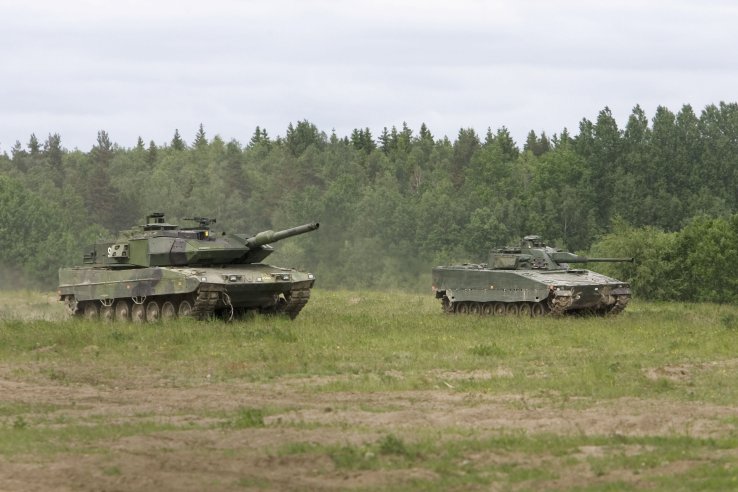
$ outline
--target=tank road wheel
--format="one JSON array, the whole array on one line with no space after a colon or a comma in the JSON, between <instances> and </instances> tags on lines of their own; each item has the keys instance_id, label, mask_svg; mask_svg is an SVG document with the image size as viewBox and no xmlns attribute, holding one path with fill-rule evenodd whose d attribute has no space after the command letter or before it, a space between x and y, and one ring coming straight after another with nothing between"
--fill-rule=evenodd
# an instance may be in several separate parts
<instances>
[{"instance_id":1,"label":"tank road wheel","mask_svg":"<svg viewBox=\"0 0 738 492\"><path fill-rule=\"evenodd\" d=\"M447 314L455 312L454 311L454 304L450 301L448 297L444 295L442 298L442 311Z\"/></svg>"},{"instance_id":2,"label":"tank road wheel","mask_svg":"<svg viewBox=\"0 0 738 492\"><path fill-rule=\"evenodd\" d=\"M143 303L139 304L134 303L131 309L131 318L132 322L137 323L143 323L146 319L146 311L144 307Z\"/></svg>"},{"instance_id":3,"label":"tank road wheel","mask_svg":"<svg viewBox=\"0 0 738 492\"><path fill-rule=\"evenodd\" d=\"M116 321L122 321L120 322L130 321L131 315L131 309L130 304L126 299L121 299L115 302L114 311L115 315L114 317Z\"/></svg>"},{"instance_id":4,"label":"tank road wheel","mask_svg":"<svg viewBox=\"0 0 738 492\"><path fill-rule=\"evenodd\" d=\"M187 317L191 316L192 312L192 305L190 301L186 299L180 301L177 311L178 317L182 318L183 317Z\"/></svg>"},{"instance_id":5,"label":"tank road wheel","mask_svg":"<svg viewBox=\"0 0 738 492\"><path fill-rule=\"evenodd\" d=\"M481 315L481 313L482 307L480 303L476 302L471 302L469 308L469 313L475 315Z\"/></svg>"},{"instance_id":6,"label":"tank road wheel","mask_svg":"<svg viewBox=\"0 0 738 492\"><path fill-rule=\"evenodd\" d=\"M524 303L520 303L519 308L519 315L522 317L531 317L532 309L530 303L522 302Z\"/></svg>"},{"instance_id":7,"label":"tank road wheel","mask_svg":"<svg viewBox=\"0 0 738 492\"><path fill-rule=\"evenodd\" d=\"M161 309L158 302L154 300L150 300L146 305L146 320L153 323L159 320L161 313Z\"/></svg>"},{"instance_id":8,"label":"tank road wheel","mask_svg":"<svg viewBox=\"0 0 738 492\"><path fill-rule=\"evenodd\" d=\"M100 309L100 319L105 322L112 322L114 318L114 310L112 305L108 305L110 306L102 306Z\"/></svg>"},{"instance_id":9,"label":"tank road wheel","mask_svg":"<svg viewBox=\"0 0 738 492\"><path fill-rule=\"evenodd\" d=\"M174 305L171 301L167 301L162 304L161 311L161 316L162 320L171 320L177 318L177 311Z\"/></svg>"},{"instance_id":10,"label":"tank road wheel","mask_svg":"<svg viewBox=\"0 0 738 492\"><path fill-rule=\"evenodd\" d=\"M531 316L536 317L542 316L545 312L543 304L539 302L540 303L533 303L531 307Z\"/></svg>"},{"instance_id":11,"label":"tank road wheel","mask_svg":"<svg viewBox=\"0 0 738 492\"><path fill-rule=\"evenodd\" d=\"M519 312L519 308L517 304L515 303L507 303L506 308L506 315L510 316L514 316L518 314Z\"/></svg>"},{"instance_id":12,"label":"tank road wheel","mask_svg":"<svg viewBox=\"0 0 738 492\"><path fill-rule=\"evenodd\" d=\"M489 303L484 303L482 306L482 315L489 316L493 315L494 313L494 308L493 304L488 302Z\"/></svg>"},{"instance_id":13,"label":"tank road wheel","mask_svg":"<svg viewBox=\"0 0 738 492\"><path fill-rule=\"evenodd\" d=\"M97 303L94 300L89 302L85 303L83 310L84 318L90 320L94 320L98 318L99 312Z\"/></svg>"},{"instance_id":14,"label":"tank road wheel","mask_svg":"<svg viewBox=\"0 0 738 492\"><path fill-rule=\"evenodd\" d=\"M67 296L65 299L66 308L68 313L73 316L77 316L83 313L80 311L81 306L80 305L74 296Z\"/></svg>"},{"instance_id":15,"label":"tank road wheel","mask_svg":"<svg viewBox=\"0 0 738 492\"><path fill-rule=\"evenodd\" d=\"M507 312L507 310L505 304L501 302L496 302L493 307L493 311L495 316L504 316Z\"/></svg>"},{"instance_id":16,"label":"tank road wheel","mask_svg":"<svg viewBox=\"0 0 738 492\"><path fill-rule=\"evenodd\" d=\"M469 303L465 302L461 302L460 304L459 302L457 309L457 313L467 315L465 314L469 314L470 308Z\"/></svg>"}]
</instances>

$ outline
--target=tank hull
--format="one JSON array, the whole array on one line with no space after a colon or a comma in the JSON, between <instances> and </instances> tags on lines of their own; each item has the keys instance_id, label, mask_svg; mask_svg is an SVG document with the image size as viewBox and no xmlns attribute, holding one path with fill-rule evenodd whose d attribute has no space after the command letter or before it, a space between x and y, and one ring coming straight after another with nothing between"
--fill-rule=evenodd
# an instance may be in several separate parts
<instances>
[{"instance_id":1,"label":"tank hull","mask_svg":"<svg viewBox=\"0 0 738 492\"><path fill-rule=\"evenodd\" d=\"M539 315L549 313L555 314L574 313L601 314L616 314L622 312L631 297L630 284L587 270L506 270L490 269L481 264L435 267L432 271L433 287L436 297L442 300L445 312L478 312L482 314L513 314L517 313Z\"/></svg>"},{"instance_id":2,"label":"tank hull","mask_svg":"<svg viewBox=\"0 0 738 492\"><path fill-rule=\"evenodd\" d=\"M154 321L163 317L189 316L203 318L215 315L230 318L254 311L265 313L284 313L294 319L306 303L315 280L313 274L258 263L215 266L124 268L88 267L83 266L60 269L58 295L67 305L72 314L90 317L100 316L106 319L127 318L136 321Z\"/></svg>"}]
</instances>

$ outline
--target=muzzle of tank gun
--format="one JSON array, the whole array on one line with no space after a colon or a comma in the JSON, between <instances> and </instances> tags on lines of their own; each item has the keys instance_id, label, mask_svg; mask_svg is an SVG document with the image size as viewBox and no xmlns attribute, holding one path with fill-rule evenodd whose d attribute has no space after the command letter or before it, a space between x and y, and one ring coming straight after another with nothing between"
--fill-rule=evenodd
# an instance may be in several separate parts
<instances>
[{"instance_id":1,"label":"muzzle of tank gun","mask_svg":"<svg viewBox=\"0 0 738 492\"><path fill-rule=\"evenodd\" d=\"M286 238L302 234L315 230L319 228L319 223L315 222L275 232L270 230L260 232L254 236L246 240L246 245L250 248L254 248L278 241Z\"/></svg>"}]
</instances>

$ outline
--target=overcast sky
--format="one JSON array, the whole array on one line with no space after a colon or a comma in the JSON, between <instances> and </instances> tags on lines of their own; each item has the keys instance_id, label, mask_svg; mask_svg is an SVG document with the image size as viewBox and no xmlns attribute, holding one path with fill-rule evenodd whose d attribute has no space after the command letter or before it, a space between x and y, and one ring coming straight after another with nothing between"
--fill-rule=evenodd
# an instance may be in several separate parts
<instances>
[{"instance_id":1,"label":"overcast sky","mask_svg":"<svg viewBox=\"0 0 738 492\"><path fill-rule=\"evenodd\" d=\"M401 126L404 121L416 132L424 121L435 136L455 139L460 128L472 128L481 134L506 125L521 146L530 129L552 135L566 127L575 135L581 118L596 119L598 112L608 105L622 128L636 103L651 117L659 104L675 111L690 103L698 115L707 104L738 101L738 3L727 1L624 1L448 0L442 1L170 0L0 0L0 152L8 152L17 139L26 145L32 132L42 141L51 133L60 133L63 147L89 150L101 129L122 147L134 147L138 137L161 144L170 141L176 128L187 142L191 142L201 122L208 135L247 142L258 124L272 136L283 135L289 123L307 119L328 134L349 135L352 129L369 127L376 137L384 127Z\"/></svg>"}]
</instances>

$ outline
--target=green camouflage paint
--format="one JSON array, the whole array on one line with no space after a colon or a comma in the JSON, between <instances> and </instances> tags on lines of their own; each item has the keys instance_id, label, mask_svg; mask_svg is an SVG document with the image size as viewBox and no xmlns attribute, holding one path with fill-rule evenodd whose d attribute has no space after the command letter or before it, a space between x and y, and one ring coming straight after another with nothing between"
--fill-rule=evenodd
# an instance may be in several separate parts
<instances>
[{"instance_id":1,"label":"green camouflage paint","mask_svg":"<svg viewBox=\"0 0 738 492\"><path fill-rule=\"evenodd\" d=\"M273 251L270 243L319 229L318 222L280 231L264 231L252 236L245 234L211 234L210 225L216 220L197 217L198 226L187 228L167 223L160 212L147 217L145 225L124 232L113 241L101 241L91 246L82 266L60 269L58 294L73 314L95 317L98 313L106 318L129 317L133 314L154 321L160 317L173 317L179 315L193 315L200 318L219 314L229 318L250 310L272 313L284 313L294 318L306 303L315 280L314 274L260 263Z\"/></svg>"},{"instance_id":2,"label":"green camouflage paint","mask_svg":"<svg viewBox=\"0 0 738 492\"><path fill-rule=\"evenodd\" d=\"M587 258L546 246L538 236L526 236L519 247L509 247L497 249L492 252L488 263L435 267L432 271L433 288L436 298L441 299L444 311L451 313L510 314L541 315L546 313L561 314L565 312L573 312L589 314L616 314L622 312L631 297L630 284L584 269L573 269L569 265L593 262L632 262L633 258Z\"/></svg>"}]
</instances>

